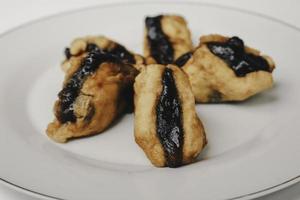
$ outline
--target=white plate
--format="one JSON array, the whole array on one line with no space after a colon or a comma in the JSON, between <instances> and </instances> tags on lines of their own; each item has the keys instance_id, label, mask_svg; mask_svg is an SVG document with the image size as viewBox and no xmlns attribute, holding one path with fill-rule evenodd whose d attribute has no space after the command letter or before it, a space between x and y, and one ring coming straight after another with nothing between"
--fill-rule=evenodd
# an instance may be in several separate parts
<instances>
[{"instance_id":1,"label":"white plate","mask_svg":"<svg viewBox=\"0 0 300 200\"><path fill-rule=\"evenodd\" d=\"M46 198L74 200L91 199L186 199L222 200L229 199L251 199L281 189L300 180L300 147L299 120L300 96L299 92L300 80L300 71L298 59L300 54L300 31L282 22L256 14L223 7L193 3L150 3L144 4L132 3L97 7L55 16L31 23L4 34L0 39L0 94L0 120L1 124L0 143L0 174L1 180L22 190ZM198 105L197 110L206 127L209 144L201 156L202 161L178 169L158 168L153 167L135 143L133 137L133 115L126 115L110 129L99 135L69 142L65 144L56 144L47 138L44 131L48 122L53 118L52 107L62 83L63 74L59 68L63 50L73 38L89 34L103 34L116 39L130 49L142 53L143 16L161 13L177 13L185 16L189 23L195 44L200 35L211 33L240 36L251 46L257 47L274 58L278 66L274 73L276 84L274 88L245 102L236 104Z\"/></svg>"}]
</instances>

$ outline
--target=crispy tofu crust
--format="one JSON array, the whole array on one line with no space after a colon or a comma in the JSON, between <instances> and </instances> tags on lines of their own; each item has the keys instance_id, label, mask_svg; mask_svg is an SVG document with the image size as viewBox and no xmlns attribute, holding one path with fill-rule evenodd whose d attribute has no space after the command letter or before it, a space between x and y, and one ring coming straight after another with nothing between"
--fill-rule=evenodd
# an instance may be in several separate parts
<instances>
[{"instance_id":1,"label":"crispy tofu crust","mask_svg":"<svg viewBox=\"0 0 300 200\"><path fill-rule=\"evenodd\" d=\"M164 65L153 64L145 67L137 77L134 85L135 97L134 95L135 107L135 127L134 131L136 143L142 148L146 155L152 163L154 165L158 167L166 167L166 160L163 147L157 135L156 118L156 107L162 91L162 75L165 69L168 68L172 70L182 108L182 123L184 132L183 155L183 164L187 164L193 162L202 150L207 142L206 139L204 128L195 110L195 100L186 74L179 68L173 65L163 66Z\"/></svg>"},{"instance_id":2,"label":"crispy tofu crust","mask_svg":"<svg viewBox=\"0 0 300 200\"><path fill-rule=\"evenodd\" d=\"M62 62L61 67L64 72L65 72L74 65L73 63L73 59L77 57L81 57L82 55L87 53L87 45L90 44L94 44L99 48L103 50L109 51L113 49L118 45L122 45L111 39L104 36L85 36L87 37L82 37L74 39L71 43L70 46L70 51L71 57L70 59L66 59ZM135 62L134 64L130 63L131 64L138 70L143 67L145 63L145 59L140 55L128 50L128 52L129 52L133 55Z\"/></svg>"},{"instance_id":3,"label":"crispy tofu crust","mask_svg":"<svg viewBox=\"0 0 300 200\"><path fill-rule=\"evenodd\" d=\"M164 15L162 18L161 22L161 26L164 33L168 38L171 43L174 50L174 61L179 57L184 54L192 50L193 46L191 38L191 34L186 21L183 17L176 15ZM143 50L144 52L144 56L146 59L146 63L149 64L155 64L156 62L154 58L152 58L149 43L147 37L147 30L145 27L144 36L144 46Z\"/></svg>"},{"instance_id":4,"label":"crispy tofu crust","mask_svg":"<svg viewBox=\"0 0 300 200\"><path fill-rule=\"evenodd\" d=\"M58 120L60 113L60 101L57 100L54 107L54 111L56 118L48 126L46 131L48 136L55 141L62 143L72 138L92 135L100 133L108 127L119 115L123 113L127 107L131 102L126 98L124 93L128 91L128 88L132 87L134 79L137 73L137 71L132 67L128 65L124 65L107 62L101 64L97 71L88 77L80 90L80 94L76 99L73 105L74 113L76 117L76 122L74 123L70 122L62 123ZM64 85L74 71L79 66L73 65L74 69L70 68L67 73Z\"/></svg>"},{"instance_id":5,"label":"crispy tofu crust","mask_svg":"<svg viewBox=\"0 0 300 200\"><path fill-rule=\"evenodd\" d=\"M237 77L234 72L223 60L211 53L206 44L209 42L224 42L228 40L228 38L220 35L208 35L200 38L200 44L194 51L192 56L182 68L188 76L191 84L193 93L197 102L202 103L212 102L212 103L228 101L242 101L273 86L272 72L275 68L275 64L271 57L263 55L257 50L249 47L245 47L246 52L261 56L266 59L270 67L271 72L263 71L257 71L249 73L243 77Z\"/></svg>"}]
</instances>

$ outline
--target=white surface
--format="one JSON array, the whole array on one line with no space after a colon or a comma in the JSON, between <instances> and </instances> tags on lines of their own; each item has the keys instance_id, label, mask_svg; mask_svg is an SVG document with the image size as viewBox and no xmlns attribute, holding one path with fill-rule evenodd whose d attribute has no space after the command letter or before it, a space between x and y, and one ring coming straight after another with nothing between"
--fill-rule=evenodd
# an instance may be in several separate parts
<instances>
[{"instance_id":1,"label":"white surface","mask_svg":"<svg viewBox=\"0 0 300 200\"><path fill-rule=\"evenodd\" d=\"M44 15L48 15L60 11L68 9L77 8L83 5L91 5L98 1L72 1L72 6L70 1L53 1L48 0L40 1L30 1L11 1L4 6L2 5L0 10L0 23L2 29L0 31L3 31L13 26L24 22ZM241 5L235 4L241 1L222 1L222 4L231 5L238 7L244 8L261 12L265 14L272 15L277 18L293 23L298 26L300 26L299 22L296 20L300 17L296 14L300 4L295 1L290 1L290 4L286 2L284 4L273 1L252 1L247 2L243 2ZM270 199L275 199L298 200L300 196L299 184L286 190L261 199L261 200ZM5 188L0 187L0 198L7 199L26 199L25 195L11 192ZM14 10L13 14L10 13ZM4 12L1 12L2 8ZM28 199L32 199L30 196ZM35 2L35 5L32 4Z\"/></svg>"}]
</instances>

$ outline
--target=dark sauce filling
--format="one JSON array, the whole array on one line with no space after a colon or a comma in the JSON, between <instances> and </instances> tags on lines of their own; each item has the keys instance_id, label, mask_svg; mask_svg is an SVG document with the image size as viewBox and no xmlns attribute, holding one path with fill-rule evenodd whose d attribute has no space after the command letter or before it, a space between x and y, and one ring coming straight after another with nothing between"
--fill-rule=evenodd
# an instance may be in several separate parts
<instances>
[{"instance_id":1,"label":"dark sauce filling","mask_svg":"<svg viewBox=\"0 0 300 200\"><path fill-rule=\"evenodd\" d=\"M263 57L254 55L249 53L246 53L244 43L240 38L236 37L232 37L226 42L211 42L207 43L207 46L213 54L217 56L226 62L232 69L238 77L242 77L251 72L262 70L262 71L266 71L270 72L270 68L268 63Z\"/></svg>"},{"instance_id":2,"label":"dark sauce filling","mask_svg":"<svg viewBox=\"0 0 300 200\"><path fill-rule=\"evenodd\" d=\"M101 49L103 52L107 52L114 55L120 59L125 63L131 64L135 64L136 62L133 54L132 54L123 46L119 44L116 44L114 48L110 50L102 49ZM89 52L97 50L101 50L96 44L90 43L87 46L86 51ZM67 48L65 50L65 55L67 59L71 59L69 58L73 55L71 55L70 50L71 49Z\"/></svg>"},{"instance_id":3,"label":"dark sauce filling","mask_svg":"<svg viewBox=\"0 0 300 200\"><path fill-rule=\"evenodd\" d=\"M182 67L184 64L185 66L185 64L192 56L192 52L188 52L184 54L177 59L177 60L173 63L179 67Z\"/></svg>"},{"instance_id":4,"label":"dark sauce filling","mask_svg":"<svg viewBox=\"0 0 300 200\"><path fill-rule=\"evenodd\" d=\"M164 33L161 26L161 20L163 16L159 15L160 16L152 17L146 17L145 24L146 22L147 34L147 38L149 43L151 56L155 59L158 64L168 64L173 63L174 59L174 51L172 45L168 39L168 38Z\"/></svg>"},{"instance_id":5,"label":"dark sauce filling","mask_svg":"<svg viewBox=\"0 0 300 200\"><path fill-rule=\"evenodd\" d=\"M103 52L98 49L95 49L88 53L89 54L85 57L77 71L75 72L65 85L63 89L59 92L58 96L60 101L60 113L58 119L61 123L72 122L76 122L76 117L74 114L73 105L80 92L82 86L87 77L95 72L102 63L107 62L115 62L119 63L119 59L115 56Z\"/></svg>"},{"instance_id":6,"label":"dark sauce filling","mask_svg":"<svg viewBox=\"0 0 300 200\"><path fill-rule=\"evenodd\" d=\"M93 43L88 43L86 49L87 52L96 51L101 49L95 44Z\"/></svg>"},{"instance_id":7,"label":"dark sauce filling","mask_svg":"<svg viewBox=\"0 0 300 200\"><path fill-rule=\"evenodd\" d=\"M177 167L182 165L183 142L184 136L183 138L182 115L182 111L180 102L179 97L173 76L171 70L167 68L163 74L162 80L163 88L160 98L157 105L156 110L157 120L156 118L157 133L164 150L165 155L167 164L167 166L172 167Z\"/></svg>"},{"instance_id":8,"label":"dark sauce filling","mask_svg":"<svg viewBox=\"0 0 300 200\"><path fill-rule=\"evenodd\" d=\"M65 48L64 55L65 53L66 59L70 59L72 55L71 56L70 49L71 48Z\"/></svg>"},{"instance_id":9,"label":"dark sauce filling","mask_svg":"<svg viewBox=\"0 0 300 200\"><path fill-rule=\"evenodd\" d=\"M122 60L123 62L131 64L135 64L135 59L133 55L123 46L118 44L116 44L116 46L110 51L108 52L116 56Z\"/></svg>"}]
</instances>

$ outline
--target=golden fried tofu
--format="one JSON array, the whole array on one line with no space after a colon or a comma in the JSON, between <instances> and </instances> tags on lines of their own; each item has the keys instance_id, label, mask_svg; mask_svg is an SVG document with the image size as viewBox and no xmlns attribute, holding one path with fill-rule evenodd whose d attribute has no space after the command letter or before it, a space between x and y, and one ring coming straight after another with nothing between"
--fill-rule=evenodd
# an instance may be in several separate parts
<instances>
[{"instance_id":1,"label":"golden fried tofu","mask_svg":"<svg viewBox=\"0 0 300 200\"><path fill-rule=\"evenodd\" d=\"M145 67L137 77L134 86L134 102L135 108L134 127L135 141L143 150L154 166L161 167L176 167L193 162L195 160L206 144L206 138L204 128L195 110L195 100L186 74L179 68L173 65L166 65L153 64Z\"/></svg>"},{"instance_id":2,"label":"golden fried tofu","mask_svg":"<svg viewBox=\"0 0 300 200\"><path fill-rule=\"evenodd\" d=\"M133 101L133 84L137 71L133 66L124 63L110 54L102 52L98 50L94 50L83 55L72 58L72 66L66 72L66 76L63 87L58 96L59 98L55 103L54 109L55 117L54 121L49 124L46 131L48 136L56 142L65 142L70 139L100 133L108 127L120 114L124 113L126 109L130 107Z\"/></svg>"},{"instance_id":3,"label":"golden fried tofu","mask_svg":"<svg viewBox=\"0 0 300 200\"><path fill-rule=\"evenodd\" d=\"M262 55L258 50L245 46L243 41L237 37L232 37L230 38L219 35L209 35L201 37L199 46L192 52L183 56L176 61L182 68L188 76L191 84L193 93L197 102L207 103L208 102L241 101L246 99L271 87L273 84L272 72L275 67L274 61L268 56Z\"/></svg>"},{"instance_id":4,"label":"golden fried tofu","mask_svg":"<svg viewBox=\"0 0 300 200\"><path fill-rule=\"evenodd\" d=\"M146 59L148 64L158 63L159 64L172 64L177 58L193 49L190 32L188 28L187 23L183 17L175 15L160 15L153 17L147 17L145 20L144 48L144 56Z\"/></svg>"},{"instance_id":5,"label":"golden fried tofu","mask_svg":"<svg viewBox=\"0 0 300 200\"><path fill-rule=\"evenodd\" d=\"M70 47L65 49L65 55L66 59L63 62L61 66L64 72L65 71L66 72L72 66L72 58L80 56L87 53L88 52L97 48L103 51L108 52L122 60L125 63L133 65L137 69L139 69L144 65L145 61L143 57L128 50L122 45L104 36L87 36L85 37L77 38L73 40L70 46Z\"/></svg>"}]
</instances>

